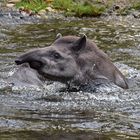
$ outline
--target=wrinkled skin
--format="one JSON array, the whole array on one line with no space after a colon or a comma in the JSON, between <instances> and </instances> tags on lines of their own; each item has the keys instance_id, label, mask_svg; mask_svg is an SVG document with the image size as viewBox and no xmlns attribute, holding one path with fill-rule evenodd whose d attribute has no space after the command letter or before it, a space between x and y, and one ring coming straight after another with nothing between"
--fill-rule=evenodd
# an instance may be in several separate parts
<instances>
[{"instance_id":1,"label":"wrinkled skin","mask_svg":"<svg viewBox=\"0 0 140 140\"><path fill-rule=\"evenodd\" d=\"M18 65L25 63L29 63L30 67L34 69L41 75L45 78L50 80L63 82L64 83L72 83L76 85L82 85L87 84L91 82L98 81L102 83L102 82L106 82L110 81L123 88L128 88L128 86L125 78L122 74L114 65L110 60L106 54L95 45L92 41L87 39L85 35L80 38L75 36L63 36L65 37L59 36L56 40L51 46L43 48L36 49L26 53L17 58L15 61Z\"/></svg>"}]
</instances>

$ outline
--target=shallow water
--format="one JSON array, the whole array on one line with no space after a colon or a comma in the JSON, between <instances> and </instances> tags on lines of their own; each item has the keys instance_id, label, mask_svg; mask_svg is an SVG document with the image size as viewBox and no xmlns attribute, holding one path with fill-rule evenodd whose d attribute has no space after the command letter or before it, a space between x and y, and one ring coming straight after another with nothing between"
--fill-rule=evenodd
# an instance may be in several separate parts
<instances>
[{"instance_id":1,"label":"shallow water","mask_svg":"<svg viewBox=\"0 0 140 140\"><path fill-rule=\"evenodd\" d=\"M112 140L140 140L140 61L140 21L131 17L111 17L113 18L99 19L88 19L73 21L65 20L67 21L56 20L48 21L38 24L22 24L14 26L6 25L1 25L0 28L0 107L0 139L4 140L7 139L24 139L30 140L45 139L59 139L63 140L67 139L72 140L78 139L85 140L83 139ZM31 87L18 87L9 85L4 81L7 77L11 76L18 67L14 63L15 57L30 49L34 48L47 46L53 42L57 33L61 32L64 35L79 35L80 33L84 33L109 55L116 65L133 84L128 90L124 90L114 85L111 87L104 86L98 89L94 92L81 92L83 91L75 92L60 92L59 89L64 87L64 85L57 83L50 84L42 88L33 86Z\"/></svg>"}]
</instances>

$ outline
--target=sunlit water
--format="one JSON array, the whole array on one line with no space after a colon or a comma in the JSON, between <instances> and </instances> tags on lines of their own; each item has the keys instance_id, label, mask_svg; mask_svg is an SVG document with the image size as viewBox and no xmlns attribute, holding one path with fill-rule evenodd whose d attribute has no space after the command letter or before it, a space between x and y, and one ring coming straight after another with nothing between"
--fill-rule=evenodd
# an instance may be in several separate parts
<instances>
[{"instance_id":1,"label":"sunlit water","mask_svg":"<svg viewBox=\"0 0 140 140\"><path fill-rule=\"evenodd\" d=\"M66 21L56 20L43 22L42 24L16 25L17 26L3 25L0 26L0 139L42 139L71 139L87 139L118 140L128 139L140 140L140 61L140 21L131 17L119 18L113 18L72 21ZM60 92L60 89L66 86L59 83L55 83L42 87L18 87L10 85L5 82L7 77L11 76L18 68L14 63L15 58L27 50L34 48L47 46L53 42L57 33L61 32L64 35L79 35L80 33L84 33L109 55L115 64L132 83L128 90L124 90L114 85L110 87L105 86L97 88L96 91L89 91L85 92L81 91L77 92Z\"/></svg>"}]
</instances>

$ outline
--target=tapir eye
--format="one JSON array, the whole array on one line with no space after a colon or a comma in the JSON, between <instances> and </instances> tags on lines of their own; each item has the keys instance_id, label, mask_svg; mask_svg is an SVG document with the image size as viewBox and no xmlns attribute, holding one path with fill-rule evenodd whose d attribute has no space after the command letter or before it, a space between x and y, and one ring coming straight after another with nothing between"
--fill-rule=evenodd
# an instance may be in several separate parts
<instances>
[{"instance_id":1,"label":"tapir eye","mask_svg":"<svg viewBox=\"0 0 140 140\"><path fill-rule=\"evenodd\" d=\"M53 55L55 59L60 59L61 57L62 56L58 53L56 51Z\"/></svg>"},{"instance_id":2,"label":"tapir eye","mask_svg":"<svg viewBox=\"0 0 140 140\"><path fill-rule=\"evenodd\" d=\"M54 51L50 51L49 54L50 58L53 59L58 59L62 58L61 54L57 53L59 52Z\"/></svg>"}]
</instances>

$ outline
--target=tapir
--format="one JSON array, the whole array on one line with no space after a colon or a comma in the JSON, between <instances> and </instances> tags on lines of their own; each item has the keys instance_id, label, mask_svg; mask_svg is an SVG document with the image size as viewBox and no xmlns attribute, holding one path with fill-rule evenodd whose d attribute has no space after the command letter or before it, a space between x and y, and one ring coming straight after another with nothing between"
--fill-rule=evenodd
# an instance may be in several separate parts
<instances>
[{"instance_id":1,"label":"tapir","mask_svg":"<svg viewBox=\"0 0 140 140\"><path fill-rule=\"evenodd\" d=\"M57 38L50 46L42 48L38 48L25 53L22 55L16 58L15 63L18 65L25 63L28 63L31 68L35 70L42 76L47 80L56 81L58 81L64 83L73 83L73 85L82 85L90 83L94 83L94 81L107 82L112 82L122 88L127 89L128 87L127 81L123 74L121 73L117 67L113 64L108 56L101 50L96 46L96 44L89 39L87 39L86 35L82 35L81 37L75 36L63 36L59 35Z\"/></svg>"}]
</instances>

